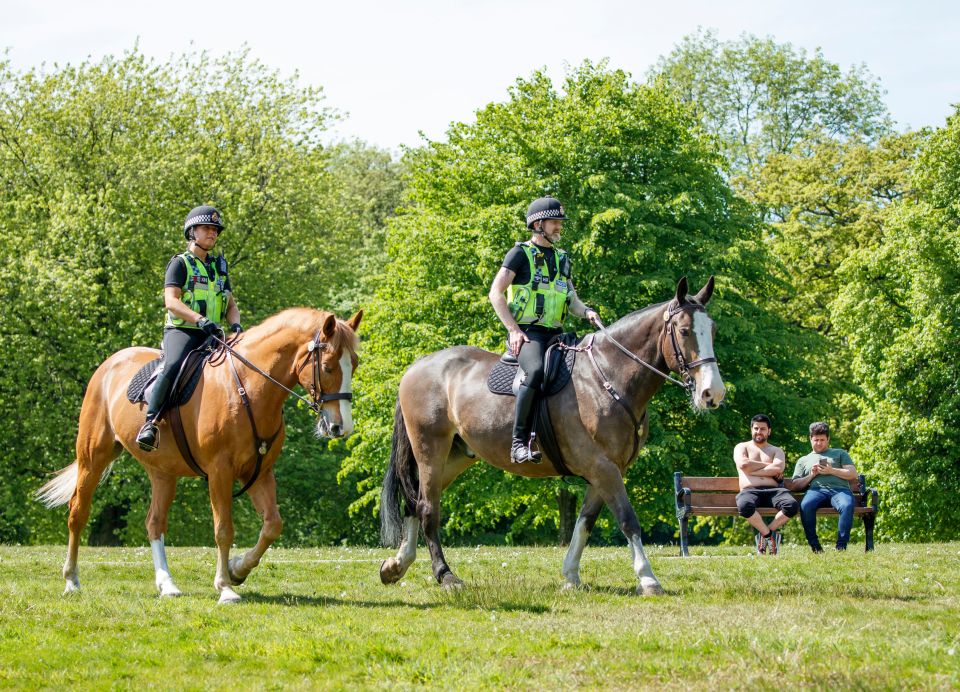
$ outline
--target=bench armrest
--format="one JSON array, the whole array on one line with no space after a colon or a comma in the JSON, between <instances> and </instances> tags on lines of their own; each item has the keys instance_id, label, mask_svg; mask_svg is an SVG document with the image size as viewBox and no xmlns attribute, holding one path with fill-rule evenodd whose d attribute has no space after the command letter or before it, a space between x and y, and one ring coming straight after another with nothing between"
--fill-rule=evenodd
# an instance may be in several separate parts
<instances>
[{"instance_id":1,"label":"bench armrest","mask_svg":"<svg viewBox=\"0 0 960 692\"><path fill-rule=\"evenodd\" d=\"M681 486L682 472L674 472L674 482L676 513L678 520L684 519L691 511L690 489Z\"/></svg>"}]
</instances>

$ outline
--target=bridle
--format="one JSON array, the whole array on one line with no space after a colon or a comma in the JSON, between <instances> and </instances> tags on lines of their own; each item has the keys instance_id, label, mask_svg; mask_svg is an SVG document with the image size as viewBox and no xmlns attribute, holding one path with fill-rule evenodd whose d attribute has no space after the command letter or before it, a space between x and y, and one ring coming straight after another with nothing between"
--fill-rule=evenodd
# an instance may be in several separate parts
<instances>
[{"instance_id":1,"label":"bridle","mask_svg":"<svg viewBox=\"0 0 960 692\"><path fill-rule=\"evenodd\" d=\"M228 342L215 335L213 337L221 346L224 350L248 367L304 403L315 413L319 415L322 406L326 401L343 400L352 401L352 392L324 393L320 384L321 352L329 348L329 343L320 340L320 327L307 345L307 351L302 362L295 370L298 378L307 364L313 363L313 381L309 389L312 401L295 392L252 363L233 349L232 345L237 339Z\"/></svg>"},{"instance_id":2,"label":"bridle","mask_svg":"<svg viewBox=\"0 0 960 692\"><path fill-rule=\"evenodd\" d=\"M665 325L664 329L669 335L674 358L677 364L677 369L682 378L682 382L640 358L613 338L598 318L593 322L611 343L630 359L640 364L672 383L692 392L696 385L691 373L693 369L705 364L718 362L716 357L701 358L687 363L685 359L676 334L676 326L673 322L674 317L684 312L706 312L705 307L697 303L688 302L668 309L664 314ZM592 338L587 347L578 350L590 351L593 346ZM663 342L663 331L658 342Z\"/></svg>"},{"instance_id":3,"label":"bridle","mask_svg":"<svg viewBox=\"0 0 960 692\"><path fill-rule=\"evenodd\" d=\"M321 353L329 347L329 343L320 341L320 330L319 327L314 337L307 345L307 351L302 362L296 371L298 377L309 362L313 362L313 381L310 387L310 393L313 399L311 406L315 413L319 413L322 404L331 401L341 400L352 401L352 392L323 393L320 381Z\"/></svg>"}]
</instances>

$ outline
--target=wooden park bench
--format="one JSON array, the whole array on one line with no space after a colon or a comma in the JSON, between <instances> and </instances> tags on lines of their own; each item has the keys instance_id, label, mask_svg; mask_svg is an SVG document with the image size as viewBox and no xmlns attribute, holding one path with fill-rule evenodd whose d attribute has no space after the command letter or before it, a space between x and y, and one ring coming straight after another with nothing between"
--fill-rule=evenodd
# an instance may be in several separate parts
<instances>
[{"instance_id":1,"label":"wooden park bench","mask_svg":"<svg viewBox=\"0 0 960 692\"><path fill-rule=\"evenodd\" d=\"M735 497L739 490L738 477L709 477L683 476L681 472L675 472L674 477L677 516L680 528L680 548L682 556L688 556L688 524L690 516L738 516ZM856 503L855 515L862 518L866 534L865 550L870 551L874 549L873 530L878 504L878 495L875 489L867 488L862 473L856 481L851 481L850 486ZM817 516L830 515L838 517L838 513L831 505L817 509ZM757 512L764 516L774 516L778 510L774 508L758 508ZM792 490L792 480L788 479L783 482L786 488ZM797 500L801 500L805 491L792 493Z\"/></svg>"}]
</instances>

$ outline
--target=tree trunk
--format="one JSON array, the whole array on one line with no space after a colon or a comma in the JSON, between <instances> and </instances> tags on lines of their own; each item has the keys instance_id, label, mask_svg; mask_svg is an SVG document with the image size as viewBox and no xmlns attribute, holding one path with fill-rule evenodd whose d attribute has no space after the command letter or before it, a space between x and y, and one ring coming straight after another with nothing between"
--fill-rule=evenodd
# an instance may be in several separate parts
<instances>
[{"instance_id":1,"label":"tree trunk","mask_svg":"<svg viewBox=\"0 0 960 692\"><path fill-rule=\"evenodd\" d=\"M561 486L558 496L559 516L559 537L561 545L568 545L572 538L573 531L577 517L577 494L570 492L566 487Z\"/></svg>"}]
</instances>

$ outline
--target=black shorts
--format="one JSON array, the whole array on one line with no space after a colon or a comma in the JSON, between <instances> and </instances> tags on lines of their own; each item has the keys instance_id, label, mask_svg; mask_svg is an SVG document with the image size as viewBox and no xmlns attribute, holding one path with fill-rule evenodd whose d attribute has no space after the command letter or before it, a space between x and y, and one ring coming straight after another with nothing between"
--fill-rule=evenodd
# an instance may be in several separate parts
<instances>
[{"instance_id":1,"label":"black shorts","mask_svg":"<svg viewBox=\"0 0 960 692\"><path fill-rule=\"evenodd\" d=\"M753 515L757 508L775 508L782 512L788 517L794 517L799 511L799 503L786 488L764 488L760 489L752 488L740 491L735 498L738 510L741 517L747 518Z\"/></svg>"}]
</instances>

